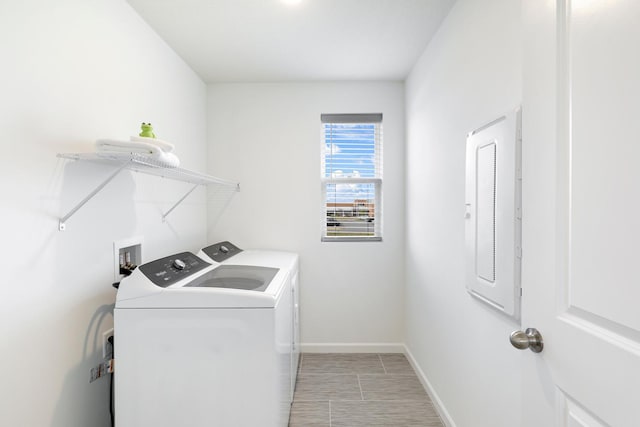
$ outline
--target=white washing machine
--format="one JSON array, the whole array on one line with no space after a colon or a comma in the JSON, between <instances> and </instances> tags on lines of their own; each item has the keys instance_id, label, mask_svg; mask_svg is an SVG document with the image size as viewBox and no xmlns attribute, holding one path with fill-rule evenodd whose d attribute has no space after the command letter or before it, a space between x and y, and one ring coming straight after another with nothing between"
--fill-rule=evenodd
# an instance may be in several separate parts
<instances>
[{"instance_id":1,"label":"white washing machine","mask_svg":"<svg viewBox=\"0 0 640 427\"><path fill-rule=\"evenodd\" d=\"M218 426L223 427L287 426L291 400L293 323L292 273L282 258L264 261L255 253L256 263L248 264L240 258L239 264L231 261L244 253L226 241L228 251L220 262L213 259L203 259L189 252L173 255L143 265L120 283L114 313L115 357L115 401L116 423L117 427L172 427L179 426L202 427ZM297 255L289 254L294 260L297 269Z\"/></svg>"}]
</instances>

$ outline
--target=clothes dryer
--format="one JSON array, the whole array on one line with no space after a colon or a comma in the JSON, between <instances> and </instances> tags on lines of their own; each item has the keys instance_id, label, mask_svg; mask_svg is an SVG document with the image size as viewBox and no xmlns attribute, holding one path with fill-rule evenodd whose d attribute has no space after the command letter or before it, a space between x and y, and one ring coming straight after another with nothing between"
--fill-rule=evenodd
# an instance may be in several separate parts
<instances>
[{"instance_id":1,"label":"clothes dryer","mask_svg":"<svg viewBox=\"0 0 640 427\"><path fill-rule=\"evenodd\" d=\"M214 264L244 266L257 266L267 268L275 268L287 271L290 278L291 289L291 321L292 337L291 348L290 373L291 382L289 392L292 401L294 393L300 357L300 303L299 257L297 253L267 249L254 249L242 250L230 242L224 241L207 246L199 251L198 256L203 259Z\"/></svg>"}]
</instances>

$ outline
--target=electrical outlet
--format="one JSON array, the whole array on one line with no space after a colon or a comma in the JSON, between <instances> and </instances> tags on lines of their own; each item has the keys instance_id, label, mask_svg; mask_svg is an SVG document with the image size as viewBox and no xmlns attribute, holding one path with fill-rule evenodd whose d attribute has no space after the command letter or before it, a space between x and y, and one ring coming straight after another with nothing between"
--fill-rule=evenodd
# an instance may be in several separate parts
<instances>
[{"instance_id":1,"label":"electrical outlet","mask_svg":"<svg viewBox=\"0 0 640 427\"><path fill-rule=\"evenodd\" d=\"M91 383L102 377L105 373L104 364L102 362L90 370L90 378L89 383Z\"/></svg>"},{"instance_id":2,"label":"electrical outlet","mask_svg":"<svg viewBox=\"0 0 640 427\"><path fill-rule=\"evenodd\" d=\"M113 328L111 328L103 333L103 352L102 356L104 360L111 359L113 358L113 347L111 343L110 343L108 339L115 334Z\"/></svg>"},{"instance_id":3,"label":"electrical outlet","mask_svg":"<svg viewBox=\"0 0 640 427\"><path fill-rule=\"evenodd\" d=\"M91 383L98 379L100 376L100 367L99 366L92 368L90 371L90 378L89 383Z\"/></svg>"},{"instance_id":4,"label":"electrical outlet","mask_svg":"<svg viewBox=\"0 0 640 427\"><path fill-rule=\"evenodd\" d=\"M113 366L112 359L108 361L104 361L100 363L90 370L90 375L89 384L108 374L113 372Z\"/></svg>"}]
</instances>

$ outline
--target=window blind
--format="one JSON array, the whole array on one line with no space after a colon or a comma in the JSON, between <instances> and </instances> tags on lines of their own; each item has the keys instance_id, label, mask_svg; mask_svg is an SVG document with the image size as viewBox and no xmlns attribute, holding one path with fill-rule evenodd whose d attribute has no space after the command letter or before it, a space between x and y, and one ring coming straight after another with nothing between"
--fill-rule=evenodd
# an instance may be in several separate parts
<instances>
[{"instance_id":1,"label":"window blind","mask_svg":"<svg viewBox=\"0 0 640 427\"><path fill-rule=\"evenodd\" d=\"M381 216L382 184L382 114L323 114L321 118L322 126L322 161L321 166L322 188L322 241L348 241L381 240L382 220Z\"/></svg>"}]
</instances>

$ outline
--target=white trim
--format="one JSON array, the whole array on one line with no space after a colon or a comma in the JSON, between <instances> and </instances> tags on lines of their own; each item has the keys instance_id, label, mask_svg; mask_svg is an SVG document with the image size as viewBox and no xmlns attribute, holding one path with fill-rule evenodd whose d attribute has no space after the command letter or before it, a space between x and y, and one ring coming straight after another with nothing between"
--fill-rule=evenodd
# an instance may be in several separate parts
<instances>
[{"instance_id":1,"label":"white trim","mask_svg":"<svg viewBox=\"0 0 640 427\"><path fill-rule=\"evenodd\" d=\"M447 427L456 427L456 425L452 418L446 409L442 401L429 381L425 374L420 367L410 351L406 345L404 347L404 353L430 398L435 408L443 422Z\"/></svg>"},{"instance_id":2,"label":"white trim","mask_svg":"<svg viewBox=\"0 0 640 427\"><path fill-rule=\"evenodd\" d=\"M401 343L304 343L300 345L302 353L405 353L406 346Z\"/></svg>"},{"instance_id":3,"label":"white trim","mask_svg":"<svg viewBox=\"0 0 640 427\"><path fill-rule=\"evenodd\" d=\"M321 180L321 241L326 242L371 241L381 241L382 235L382 169L383 165L382 148L382 114L364 115L341 114L337 115L323 114L321 132L321 160L320 164ZM355 202L359 198L367 200L367 210L371 208L370 201L374 199L373 230L368 225L364 231L366 235L361 235L359 230L344 231L329 227L327 223L331 219L329 213L329 205L331 198L335 204L339 198L348 204L353 197L353 209L357 208ZM349 138L350 132L343 133L343 129L350 129L352 125L362 125L372 125L362 129L367 133L360 138ZM360 169L355 166L359 161L361 153L370 152L373 143L373 155L372 164L363 165ZM374 121L366 120L359 122L351 120L370 116L374 116L380 119ZM343 169L353 163L353 172L346 171L343 176ZM367 176L351 176L359 172ZM341 146L346 149L343 153L340 149ZM371 213L367 212L367 216L372 217ZM332 234L341 234L336 237ZM348 238L343 241L342 237Z\"/></svg>"},{"instance_id":4,"label":"white trim","mask_svg":"<svg viewBox=\"0 0 640 427\"><path fill-rule=\"evenodd\" d=\"M331 236L321 236L321 242L380 242L383 240L381 236L339 236L335 237Z\"/></svg>"}]
</instances>

